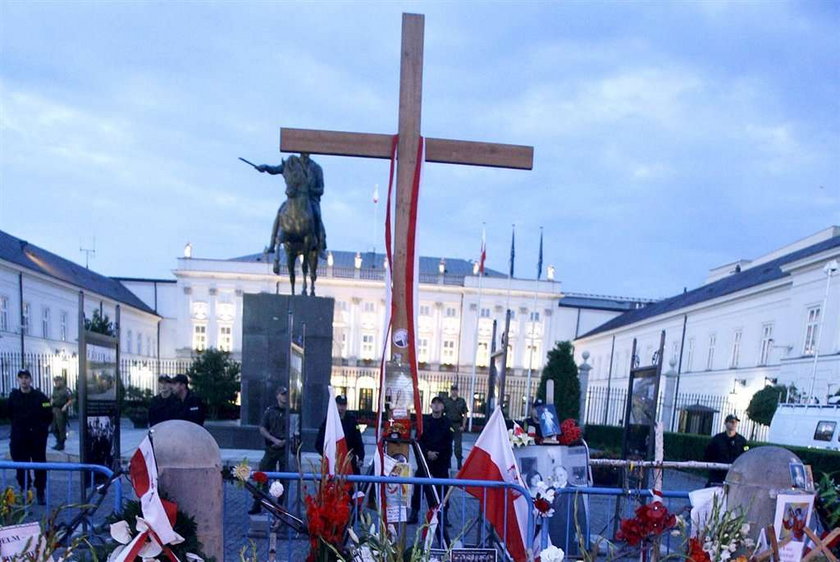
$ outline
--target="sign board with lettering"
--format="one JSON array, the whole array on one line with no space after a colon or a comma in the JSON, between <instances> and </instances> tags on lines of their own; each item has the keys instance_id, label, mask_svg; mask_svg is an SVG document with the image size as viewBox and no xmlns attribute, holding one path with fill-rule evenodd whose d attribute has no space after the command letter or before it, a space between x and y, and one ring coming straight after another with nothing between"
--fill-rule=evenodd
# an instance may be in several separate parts
<instances>
[{"instance_id":1,"label":"sign board with lettering","mask_svg":"<svg viewBox=\"0 0 840 562\"><path fill-rule=\"evenodd\" d=\"M454 548L448 552L442 549L431 549L429 552L430 555L429 562L497 562L497 552L495 549L481 548Z\"/></svg>"},{"instance_id":2,"label":"sign board with lettering","mask_svg":"<svg viewBox=\"0 0 840 562\"><path fill-rule=\"evenodd\" d=\"M4 527L0 527L0 561L20 560L20 555L27 554L35 554L41 539L41 528L38 522L24 524Z\"/></svg>"}]
</instances>

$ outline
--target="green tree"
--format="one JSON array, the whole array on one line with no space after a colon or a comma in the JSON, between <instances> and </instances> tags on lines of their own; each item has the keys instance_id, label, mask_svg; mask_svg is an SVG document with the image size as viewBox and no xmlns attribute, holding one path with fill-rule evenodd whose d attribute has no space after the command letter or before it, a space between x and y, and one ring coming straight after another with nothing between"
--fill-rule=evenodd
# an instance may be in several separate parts
<instances>
[{"instance_id":1,"label":"green tree","mask_svg":"<svg viewBox=\"0 0 840 562\"><path fill-rule=\"evenodd\" d=\"M580 384L578 376L578 369L573 356L574 349L571 342L567 341L557 342L555 348L548 353L548 361L543 370L537 392L537 397L546 401L546 384L549 379L554 380L554 395L553 402L560 420L571 418L578 419L579 415Z\"/></svg>"},{"instance_id":2,"label":"green tree","mask_svg":"<svg viewBox=\"0 0 840 562\"><path fill-rule=\"evenodd\" d=\"M101 314L99 310L94 310L91 320L86 318L84 319L85 330L114 337L116 334L113 323L110 320L107 314Z\"/></svg>"},{"instance_id":3,"label":"green tree","mask_svg":"<svg viewBox=\"0 0 840 562\"><path fill-rule=\"evenodd\" d=\"M230 357L230 353L213 348L209 348L200 352L187 371L194 391L205 401L210 419L217 419L221 408L234 401L241 387L240 380L241 365Z\"/></svg>"},{"instance_id":4,"label":"green tree","mask_svg":"<svg viewBox=\"0 0 840 562\"><path fill-rule=\"evenodd\" d=\"M775 385L773 386L767 386L755 393L751 399L746 412L750 419L762 425L769 426L779 403L787 401L789 396L792 400L799 398L799 393L795 385L786 386L784 385Z\"/></svg>"}]
</instances>

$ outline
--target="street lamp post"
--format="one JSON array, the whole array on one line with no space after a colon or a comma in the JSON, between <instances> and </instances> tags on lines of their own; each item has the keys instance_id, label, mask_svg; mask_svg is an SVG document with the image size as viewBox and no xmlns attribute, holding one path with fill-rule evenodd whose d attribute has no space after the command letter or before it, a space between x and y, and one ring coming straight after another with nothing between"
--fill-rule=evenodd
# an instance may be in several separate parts
<instances>
[{"instance_id":1,"label":"street lamp post","mask_svg":"<svg viewBox=\"0 0 840 562\"><path fill-rule=\"evenodd\" d=\"M840 269L840 265L835 258L824 265L823 270L827 277L825 292L820 315L819 326L815 342L811 381L808 400L813 402L814 398L814 390L819 353L819 348L823 330L831 281L832 276Z\"/></svg>"}]
</instances>

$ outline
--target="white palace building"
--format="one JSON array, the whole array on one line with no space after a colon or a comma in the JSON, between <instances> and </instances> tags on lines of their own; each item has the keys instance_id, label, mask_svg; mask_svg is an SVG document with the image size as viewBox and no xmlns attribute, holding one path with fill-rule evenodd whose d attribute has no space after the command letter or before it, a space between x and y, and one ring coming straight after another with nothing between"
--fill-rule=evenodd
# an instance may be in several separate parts
<instances>
[{"instance_id":1,"label":"white palace building","mask_svg":"<svg viewBox=\"0 0 840 562\"><path fill-rule=\"evenodd\" d=\"M456 381L465 395L474 372L477 386L472 407L481 406L486 393L493 321L502 332L506 308L513 310L508 359L511 414L522 415L529 369L535 388L548 351L560 340L574 340L578 364L584 363L584 351L590 364L588 422L618 423L622 413L618 402L626 391L632 340L637 338L641 364L649 363L663 329L666 333L665 367L679 374L678 408L699 405L715 412L715 428L728 410L742 412L753 392L770 381L791 384L822 401L840 387L840 275L827 276L828 264L840 258L840 228L833 227L751 261L741 260L712 270L706 285L658 302L562 292L549 267L549 280L507 279L506 275L488 269L480 278L474 262L448 257L421 258L418 328L418 346L424 402ZM152 388L158 373L183 370L197 350L213 347L230 351L235 358L241 358L242 296L247 293L289 293L288 277L273 275L271 257L259 254L230 259L179 258L172 279L108 278L4 232L0 236L0 394L9 393L22 357L42 389L49 390L51 374L67 373L71 388L75 384L79 295L83 292L87 318L98 308L113 320L119 304L123 378L131 385ZM351 408L369 409L377 398L375 384L384 317L383 254L335 251L321 268L316 286L318 295L335 299L332 382L348 395Z\"/></svg>"}]
</instances>

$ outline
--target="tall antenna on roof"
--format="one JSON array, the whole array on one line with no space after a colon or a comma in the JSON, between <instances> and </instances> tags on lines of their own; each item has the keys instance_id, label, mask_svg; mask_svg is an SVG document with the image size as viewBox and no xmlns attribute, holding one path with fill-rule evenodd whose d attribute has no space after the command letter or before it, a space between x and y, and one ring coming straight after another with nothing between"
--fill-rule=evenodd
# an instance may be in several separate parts
<instances>
[{"instance_id":1,"label":"tall antenna on roof","mask_svg":"<svg viewBox=\"0 0 840 562\"><path fill-rule=\"evenodd\" d=\"M86 269L89 269L89 261L92 254L95 258L95 235L92 239L92 248L87 248L83 247L80 241L80 252L84 252L86 257L85 261L85 265Z\"/></svg>"}]
</instances>

